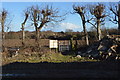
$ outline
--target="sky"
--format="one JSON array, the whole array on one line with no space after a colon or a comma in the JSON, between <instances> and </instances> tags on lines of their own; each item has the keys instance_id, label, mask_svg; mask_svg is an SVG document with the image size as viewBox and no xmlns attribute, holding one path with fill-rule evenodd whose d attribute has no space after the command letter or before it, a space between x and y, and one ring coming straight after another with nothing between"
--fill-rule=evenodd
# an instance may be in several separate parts
<instances>
[{"instance_id":1,"label":"sky","mask_svg":"<svg viewBox=\"0 0 120 80\"><path fill-rule=\"evenodd\" d=\"M59 9L61 13L62 14L66 12L73 12L72 5L75 4L83 5L92 4L96 4L93 2L88 2L90 3L82 2L76 2L78 3L74 2L2 2L2 8L6 8L4 9L8 10L9 14L9 18L12 19L11 25L8 26L12 27L9 29L12 31L20 31L21 29L21 23L22 23L24 19L23 10L24 10L28 7L34 5L45 6L43 5L49 4L53 6L54 7ZM51 24L50 24L46 26L48 27L44 26L41 31L51 30L56 32L65 31L67 29L72 29L74 31L83 31L81 19L79 15L77 14L67 14L65 20L59 23L57 23L53 25ZM106 28L110 28L118 25L113 24L110 22L106 21L105 23L107 23L104 25L108 27ZM29 27L29 25L26 25L25 28L25 30L32 31L36 30L34 28L34 26ZM87 30L90 30L91 29L91 25L87 24L86 27L87 25ZM106 4L108 3L103 3Z\"/></svg>"}]
</instances>

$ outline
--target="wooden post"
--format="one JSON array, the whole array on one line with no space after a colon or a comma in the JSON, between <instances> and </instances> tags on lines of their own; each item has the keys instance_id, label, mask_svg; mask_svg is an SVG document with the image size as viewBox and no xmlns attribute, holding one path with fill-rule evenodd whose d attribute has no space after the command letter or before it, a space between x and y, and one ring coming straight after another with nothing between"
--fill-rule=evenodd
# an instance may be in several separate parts
<instances>
[{"instance_id":1,"label":"wooden post","mask_svg":"<svg viewBox=\"0 0 120 80\"><path fill-rule=\"evenodd\" d=\"M58 48L56 48L56 54L58 52Z\"/></svg>"}]
</instances>

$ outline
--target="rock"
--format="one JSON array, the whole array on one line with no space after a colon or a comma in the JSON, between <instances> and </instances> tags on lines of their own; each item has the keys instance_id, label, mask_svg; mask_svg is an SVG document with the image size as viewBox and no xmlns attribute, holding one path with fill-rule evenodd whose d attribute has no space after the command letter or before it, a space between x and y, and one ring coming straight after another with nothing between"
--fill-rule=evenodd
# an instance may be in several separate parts
<instances>
[{"instance_id":1,"label":"rock","mask_svg":"<svg viewBox=\"0 0 120 80\"><path fill-rule=\"evenodd\" d=\"M101 45L98 47L98 50L103 51L107 50L107 47L103 45L99 44Z\"/></svg>"},{"instance_id":2,"label":"rock","mask_svg":"<svg viewBox=\"0 0 120 80\"><path fill-rule=\"evenodd\" d=\"M117 38L114 40L119 41L120 41L120 38Z\"/></svg>"},{"instance_id":3,"label":"rock","mask_svg":"<svg viewBox=\"0 0 120 80\"><path fill-rule=\"evenodd\" d=\"M80 58L81 58L81 55L78 55L75 57Z\"/></svg>"},{"instance_id":4,"label":"rock","mask_svg":"<svg viewBox=\"0 0 120 80\"><path fill-rule=\"evenodd\" d=\"M110 35L106 37L105 37L96 43L95 43L90 46L89 47L88 49L83 56L91 57L96 58L100 58L101 57L103 59L111 58L111 59L115 58L113 59L119 59L119 57L114 57L117 56L119 54L120 56L120 49L119 51L120 47L120 41L119 43L120 39L119 37L120 37L120 36L116 38L117 37L112 36L114 35L110 36Z\"/></svg>"}]
</instances>

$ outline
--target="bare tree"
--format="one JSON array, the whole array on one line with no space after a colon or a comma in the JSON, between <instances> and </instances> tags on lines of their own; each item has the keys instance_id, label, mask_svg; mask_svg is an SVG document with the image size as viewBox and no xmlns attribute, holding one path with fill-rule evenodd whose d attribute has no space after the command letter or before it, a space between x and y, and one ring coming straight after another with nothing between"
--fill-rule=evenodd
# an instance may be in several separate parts
<instances>
[{"instance_id":1,"label":"bare tree","mask_svg":"<svg viewBox=\"0 0 120 80\"><path fill-rule=\"evenodd\" d=\"M4 44L5 34L4 30L6 21L8 15L8 11L4 9L0 12L0 22L2 30L2 49L4 52Z\"/></svg>"},{"instance_id":2,"label":"bare tree","mask_svg":"<svg viewBox=\"0 0 120 80\"><path fill-rule=\"evenodd\" d=\"M109 20L114 23L117 24L118 24L118 31L120 34L120 1L118 4L114 4L109 7L110 11L114 14L114 18L112 14L112 16L109 16Z\"/></svg>"},{"instance_id":3,"label":"bare tree","mask_svg":"<svg viewBox=\"0 0 120 80\"><path fill-rule=\"evenodd\" d=\"M35 26L36 34L36 41L38 41L40 34L39 36L40 32L40 31L42 28L43 27L47 24L51 22L58 22L63 20L62 17L63 16L59 16L59 12L57 8L55 9L51 6L47 5L43 8L40 8L37 4L36 6L32 6L29 8L30 16L30 20L32 21L34 26Z\"/></svg>"},{"instance_id":4,"label":"bare tree","mask_svg":"<svg viewBox=\"0 0 120 80\"><path fill-rule=\"evenodd\" d=\"M89 21L91 20L86 21L88 22L94 26L95 28L96 26L97 32L97 36L98 40L101 40L102 35L101 31L101 27L100 29L102 23L105 21L105 17L107 16L105 13L105 6L103 4L99 4L98 2L98 4L93 6L91 5L92 6L88 9L90 9L90 12L94 17L90 19L95 21L95 24L92 24L93 23Z\"/></svg>"},{"instance_id":5,"label":"bare tree","mask_svg":"<svg viewBox=\"0 0 120 80\"><path fill-rule=\"evenodd\" d=\"M75 13L79 14L82 20L83 29L85 37L86 44L89 45L88 34L86 28L86 22L87 22L85 17L86 13L85 7L81 6L77 6L73 5L74 13Z\"/></svg>"},{"instance_id":6,"label":"bare tree","mask_svg":"<svg viewBox=\"0 0 120 80\"><path fill-rule=\"evenodd\" d=\"M25 18L22 24L21 23L22 27L21 30L22 28L22 44L24 47L25 43L24 42L25 38L25 34L24 27L29 15L29 13L26 9L24 12L25 16Z\"/></svg>"}]
</instances>

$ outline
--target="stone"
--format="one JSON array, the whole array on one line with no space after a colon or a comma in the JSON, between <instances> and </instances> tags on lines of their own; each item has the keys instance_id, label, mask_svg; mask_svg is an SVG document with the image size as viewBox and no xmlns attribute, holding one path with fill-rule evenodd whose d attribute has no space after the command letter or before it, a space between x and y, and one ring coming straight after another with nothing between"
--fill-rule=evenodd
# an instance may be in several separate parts
<instances>
[{"instance_id":1,"label":"stone","mask_svg":"<svg viewBox=\"0 0 120 80\"><path fill-rule=\"evenodd\" d=\"M103 59L111 58L111 59L115 58L113 59L118 59L120 58L116 56L119 54L120 56L120 49L119 51L120 47L119 49L120 45L120 41L119 43L120 39L120 38L116 38L116 36L114 39L114 36L110 36L110 35L106 37L105 37L96 43L93 43L93 44L89 46L88 50L85 52L83 56L88 57L98 58L101 57Z\"/></svg>"},{"instance_id":2,"label":"stone","mask_svg":"<svg viewBox=\"0 0 120 80\"><path fill-rule=\"evenodd\" d=\"M81 58L81 55L78 55L75 57L80 58Z\"/></svg>"}]
</instances>

